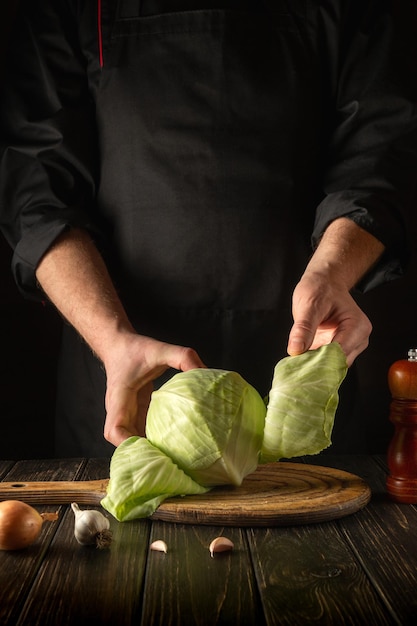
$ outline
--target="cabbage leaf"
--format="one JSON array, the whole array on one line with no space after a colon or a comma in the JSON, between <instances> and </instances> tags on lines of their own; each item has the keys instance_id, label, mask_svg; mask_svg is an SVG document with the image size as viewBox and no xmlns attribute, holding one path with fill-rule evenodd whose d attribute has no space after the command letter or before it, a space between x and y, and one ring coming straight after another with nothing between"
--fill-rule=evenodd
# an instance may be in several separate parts
<instances>
[{"instance_id":1,"label":"cabbage leaf","mask_svg":"<svg viewBox=\"0 0 417 626\"><path fill-rule=\"evenodd\" d=\"M308 351L300 355L283 358L276 365L268 403L260 462L264 463L297 456L316 454L331 445L331 435L339 399L338 390L347 372L346 356L338 343L334 342L316 349Z\"/></svg>"},{"instance_id":2,"label":"cabbage leaf","mask_svg":"<svg viewBox=\"0 0 417 626\"><path fill-rule=\"evenodd\" d=\"M174 462L162 452L156 448L145 438L133 436L121 443L112 456L110 467L110 478L106 495L100 504L119 521L125 521L150 516L167 497L206 493L208 489L200 485L176 466Z\"/></svg>"}]
</instances>

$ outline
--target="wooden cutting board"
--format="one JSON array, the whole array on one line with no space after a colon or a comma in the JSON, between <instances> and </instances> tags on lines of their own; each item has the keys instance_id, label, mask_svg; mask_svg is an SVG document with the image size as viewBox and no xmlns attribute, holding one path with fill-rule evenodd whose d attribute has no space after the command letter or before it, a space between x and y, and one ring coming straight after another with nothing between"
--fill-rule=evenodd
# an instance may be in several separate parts
<instances>
[{"instance_id":1,"label":"wooden cutting board","mask_svg":"<svg viewBox=\"0 0 417 626\"><path fill-rule=\"evenodd\" d=\"M204 495L169 498L162 503L150 518L170 522L232 526L273 526L296 525L328 521L357 512L370 501L371 491L367 484L358 476L341 470L320 466L283 462L260 465L257 470L246 478L240 487L217 487ZM91 481L9 482L0 483L0 500L19 499L31 504L64 504L74 502L87 505L98 505L106 492L108 479Z\"/></svg>"}]
</instances>

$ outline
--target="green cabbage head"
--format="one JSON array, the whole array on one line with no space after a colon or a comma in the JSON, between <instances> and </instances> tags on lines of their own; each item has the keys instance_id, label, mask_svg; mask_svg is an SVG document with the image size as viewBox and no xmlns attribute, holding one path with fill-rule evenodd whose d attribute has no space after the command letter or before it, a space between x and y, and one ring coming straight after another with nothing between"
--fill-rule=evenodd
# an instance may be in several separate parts
<instances>
[{"instance_id":1,"label":"green cabbage head","mask_svg":"<svg viewBox=\"0 0 417 626\"><path fill-rule=\"evenodd\" d=\"M185 372L176 374L158 390L153 393L147 416L146 434L149 441L168 456L185 472L201 485L208 486L227 484L240 485L244 477L256 469L262 444L266 411L265 404L258 392L236 372L213 369L195 369Z\"/></svg>"},{"instance_id":2,"label":"green cabbage head","mask_svg":"<svg viewBox=\"0 0 417 626\"><path fill-rule=\"evenodd\" d=\"M114 452L110 467L110 478L107 494L100 504L120 521L149 516L164 499L172 496L203 493L212 486L225 484L240 485L245 476L254 471L258 464L301 455L316 454L331 444L331 436L338 399L338 389L347 372L346 358L340 346L336 342L297 356L284 358L276 365L267 408L258 392L237 373L218 369L196 369L176 374L152 395L147 417L146 438L132 437L121 444Z\"/></svg>"}]
</instances>

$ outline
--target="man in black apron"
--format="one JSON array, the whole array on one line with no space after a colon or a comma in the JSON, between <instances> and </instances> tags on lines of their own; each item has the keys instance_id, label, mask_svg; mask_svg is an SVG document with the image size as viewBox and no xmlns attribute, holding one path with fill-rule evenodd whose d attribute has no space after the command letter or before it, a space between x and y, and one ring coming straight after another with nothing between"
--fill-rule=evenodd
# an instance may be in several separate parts
<instances>
[{"instance_id":1,"label":"man in black apron","mask_svg":"<svg viewBox=\"0 0 417 626\"><path fill-rule=\"evenodd\" d=\"M69 322L64 328L58 388L57 425L57 455L108 455L127 435L142 434L151 387L176 371L205 366L236 370L264 395L269 388L275 363L288 352L292 355L335 339L341 343L350 364L366 346L371 326L349 293L357 283L366 289L400 274L405 236L404 215L413 192L416 157L416 110L405 79L403 42L386 0L271 0L267 1L153 0L21 0L2 105L1 228L15 250L13 268L17 283L26 296L50 298ZM353 368L343 388L332 450L351 451L361 449L360 418L355 412ZM311 259L311 237L316 251Z\"/></svg>"}]
</instances>

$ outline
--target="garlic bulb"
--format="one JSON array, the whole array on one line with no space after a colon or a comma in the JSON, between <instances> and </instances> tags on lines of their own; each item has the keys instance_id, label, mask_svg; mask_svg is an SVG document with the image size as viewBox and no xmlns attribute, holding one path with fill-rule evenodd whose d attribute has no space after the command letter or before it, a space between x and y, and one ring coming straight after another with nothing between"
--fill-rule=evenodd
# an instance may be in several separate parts
<instances>
[{"instance_id":1,"label":"garlic bulb","mask_svg":"<svg viewBox=\"0 0 417 626\"><path fill-rule=\"evenodd\" d=\"M78 542L83 545L95 545L100 549L109 547L112 539L112 533L110 530L110 521L101 512L94 510L80 510L77 503L72 503L71 506L75 516L74 535Z\"/></svg>"}]
</instances>

